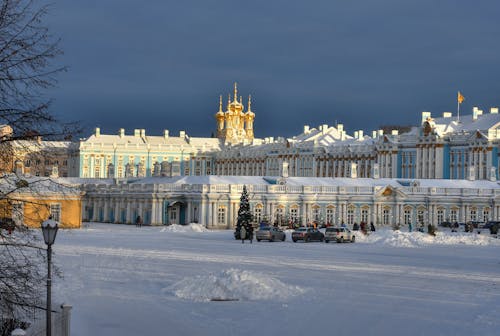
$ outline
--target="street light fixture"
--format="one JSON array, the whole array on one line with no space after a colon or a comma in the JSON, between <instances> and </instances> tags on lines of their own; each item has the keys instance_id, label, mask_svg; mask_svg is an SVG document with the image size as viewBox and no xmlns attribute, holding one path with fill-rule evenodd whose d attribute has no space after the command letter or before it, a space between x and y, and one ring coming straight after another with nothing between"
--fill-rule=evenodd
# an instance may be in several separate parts
<instances>
[{"instance_id":1,"label":"street light fixture","mask_svg":"<svg viewBox=\"0 0 500 336\"><path fill-rule=\"evenodd\" d=\"M41 226L45 244L47 244L47 289L46 312L46 336L51 336L52 335L51 331L52 327L51 320L51 263L52 249L51 247L55 240L57 234L58 228L58 223L50 218L42 223Z\"/></svg>"}]
</instances>

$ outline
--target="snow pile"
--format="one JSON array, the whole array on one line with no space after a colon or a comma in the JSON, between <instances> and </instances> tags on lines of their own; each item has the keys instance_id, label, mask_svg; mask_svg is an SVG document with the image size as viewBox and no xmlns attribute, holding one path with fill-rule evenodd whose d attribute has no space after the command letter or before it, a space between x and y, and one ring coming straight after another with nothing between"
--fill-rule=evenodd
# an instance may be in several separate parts
<instances>
[{"instance_id":1,"label":"snow pile","mask_svg":"<svg viewBox=\"0 0 500 336\"><path fill-rule=\"evenodd\" d=\"M436 236L432 236L426 233L418 232L410 232L386 230L381 230L366 236L360 234L356 236L357 242L371 243L380 245L384 245L396 247L407 247L412 248L433 245L495 245L500 246L500 239L493 237L488 234L466 233L436 232Z\"/></svg>"},{"instance_id":2,"label":"snow pile","mask_svg":"<svg viewBox=\"0 0 500 336\"><path fill-rule=\"evenodd\" d=\"M290 286L272 277L262 273L246 271L237 269L227 269L218 274L212 274L204 276L197 276L193 278L186 278L166 289L172 291L177 297L189 300L198 301L239 300L283 300L293 296L303 294L306 290L296 286Z\"/></svg>"},{"instance_id":3,"label":"snow pile","mask_svg":"<svg viewBox=\"0 0 500 336\"><path fill-rule=\"evenodd\" d=\"M161 229L161 232L206 232L211 231L205 228L205 226L201 224L192 223L187 225L183 225L173 224Z\"/></svg>"}]
</instances>

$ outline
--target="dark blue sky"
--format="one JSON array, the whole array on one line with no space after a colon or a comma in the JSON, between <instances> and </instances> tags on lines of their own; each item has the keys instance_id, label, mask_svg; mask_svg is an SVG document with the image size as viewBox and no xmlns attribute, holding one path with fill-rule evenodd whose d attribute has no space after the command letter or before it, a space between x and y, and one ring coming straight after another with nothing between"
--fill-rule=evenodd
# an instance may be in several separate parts
<instances>
[{"instance_id":1,"label":"dark blue sky","mask_svg":"<svg viewBox=\"0 0 500 336\"><path fill-rule=\"evenodd\" d=\"M46 18L52 32L61 37L64 54L58 61L69 66L69 71L60 76L58 87L49 93L56 99L52 110L68 120L81 120L88 133L98 125L104 133L114 133L123 126L129 134L133 128L145 128L150 136L168 128L173 135L184 129L190 136L209 136L215 128L214 114L218 111L219 94L223 95L225 103L234 81L238 82L241 96L252 94L256 137L299 134L304 124L312 125L343 123L350 134L356 129L373 130L384 124L417 124L422 110L440 114L444 111L456 112L456 94L459 89L466 98L460 111L468 114L475 105L485 110L500 105L500 4L497 0L483 1L422 0L332 1L255 0L249 1L88 0L82 1L53 0L53 9Z\"/></svg>"}]
</instances>

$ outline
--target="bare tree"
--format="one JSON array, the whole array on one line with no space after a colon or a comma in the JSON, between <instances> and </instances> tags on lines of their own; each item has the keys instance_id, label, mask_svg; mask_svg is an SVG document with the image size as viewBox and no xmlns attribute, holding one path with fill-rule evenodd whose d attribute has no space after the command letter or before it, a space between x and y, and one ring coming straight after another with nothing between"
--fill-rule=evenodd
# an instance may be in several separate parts
<instances>
[{"instance_id":1,"label":"bare tree","mask_svg":"<svg viewBox=\"0 0 500 336\"><path fill-rule=\"evenodd\" d=\"M45 90L56 85L56 75L67 68L53 64L55 58L62 53L59 47L59 40L51 36L43 21L48 9L47 5L38 4L36 0L1 0L0 5L0 172L5 172L0 179L0 262L0 322L0 335L6 334L12 326L7 324L17 321L26 321L27 314L34 308L41 306L41 295L43 291L44 269L39 267L44 265L44 254L40 252L40 243L37 237L40 233L32 230L26 229L24 225L10 220L15 215L18 190L31 188L32 180L9 174L10 165L13 155L13 143L21 141L36 142L31 140L41 137L54 140L61 139L74 132L74 125L61 123L49 110L50 100L45 95ZM37 151L31 147L26 150Z\"/></svg>"}]
</instances>

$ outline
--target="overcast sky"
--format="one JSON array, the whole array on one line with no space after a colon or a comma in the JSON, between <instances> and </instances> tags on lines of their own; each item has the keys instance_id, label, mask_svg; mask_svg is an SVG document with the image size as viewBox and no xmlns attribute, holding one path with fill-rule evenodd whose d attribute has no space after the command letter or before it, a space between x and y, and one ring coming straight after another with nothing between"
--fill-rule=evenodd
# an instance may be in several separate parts
<instances>
[{"instance_id":1,"label":"overcast sky","mask_svg":"<svg viewBox=\"0 0 500 336\"><path fill-rule=\"evenodd\" d=\"M219 94L223 95L225 103L235 80L246 105L246 96L252 95L252 109L256 114L255 137L295 135L301 132L303 125L312 125L343 123L349 134L358 129L370 131L386 124L418 124L421 111L431 111L433 115L448 111L456 113L456 96L459 89L466 98L460 112L469 115L473 105L485 110L500 105L500 4L498 0L484 1L422 0L414 1L396 0L358 1L314 0L302 1L284 0L220 1L198 0L171 1L167 0L88 0L82 1L52 0L53 7L46 19L53 34L61 37L64 54L58 61L70 67L69 71L59 76L58 87L49 93L56 99L52 110L68 120L81 120L88 134L98 125L103 133L115 133L122 127L130 134L134 128L145 128L148 135L160 134L163 129L169 129L172 135L183 129L191 136L209 136L215 129L214 115L218 110Z\"/></svg>"}]
</instances>

